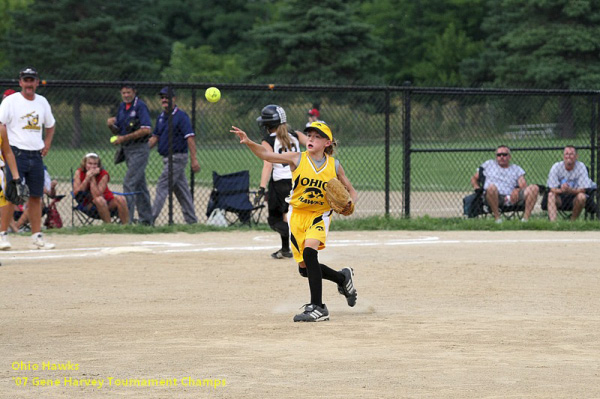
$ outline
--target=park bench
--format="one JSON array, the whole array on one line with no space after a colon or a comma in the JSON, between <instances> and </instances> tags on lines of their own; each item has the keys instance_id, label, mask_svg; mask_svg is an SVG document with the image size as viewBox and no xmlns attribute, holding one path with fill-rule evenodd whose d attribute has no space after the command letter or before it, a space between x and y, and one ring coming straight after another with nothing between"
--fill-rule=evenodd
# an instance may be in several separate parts
<instances>
[{"instance_id":1,"label":"park bench","mask_svg":"<svg viewBox=\"0 0 600 399\"><path fill-rule=\"evenodd\" d=\"M523 139L529 137L536 136L540 136L544 138L550 138L555 136L556 123L549 123L545 124L533 124L513 125L509 125L505 135L513 139Z\"/></svg>"}]
</instances>

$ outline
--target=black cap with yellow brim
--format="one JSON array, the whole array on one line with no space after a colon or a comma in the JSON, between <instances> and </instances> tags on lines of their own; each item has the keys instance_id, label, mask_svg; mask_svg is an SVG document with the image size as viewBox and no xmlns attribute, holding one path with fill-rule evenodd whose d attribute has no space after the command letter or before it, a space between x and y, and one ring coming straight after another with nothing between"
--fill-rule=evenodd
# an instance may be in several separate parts
<instances>
[{"instance_id":1,"label":"black cap with yellow brim","mask_svg":"<svg viewBox=\"0 0 600 399\"><path fill-rule=\"evenodd\" d=\"M309 126L304 129L305 134L306 133L312 130L318 132L321 136L330 140L334 140L330 129L325 123L319 122L312 122Z\"/></svg>"}]
</instances>

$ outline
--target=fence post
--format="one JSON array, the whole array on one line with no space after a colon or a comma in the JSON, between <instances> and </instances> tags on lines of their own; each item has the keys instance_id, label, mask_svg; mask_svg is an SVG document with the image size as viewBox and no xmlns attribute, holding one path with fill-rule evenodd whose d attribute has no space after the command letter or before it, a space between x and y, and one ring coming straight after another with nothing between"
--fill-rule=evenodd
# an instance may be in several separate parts
<instances>
[{"instance_id":1,"label":"fence post","mask_svg":"<svg viewBox=\"0 0 600 399\"><path fill-rule=\"evenodd\" d=\"M595 181L596 171L596 161L595 163L596 156L595 151L596 141L595 134L597 122L597 109L596 111L597 103L597 97L592 95L591 100L591 109L590 132L590 145L591 149L590 160L590 177L592 181Z\"/></svg>"},{"instance_id":2,"label":"fence post","mask_svg":"<svg viewBox=\"0 0 600 399\"><path fill-rule=\"evenodd\" d=\"M386 88L385 93L385 217L390 217L390 92L389 88Z\"/></svg>"},{"instance_id":3,"label":"fence post","mask_svg":"<svg viewBox=\"0 0 600 399\"><path fill-rule=\"evenodd\" d=\"M410 218L410 190L411 184L410 180L411 172L411 98L411 89L410 91L411 82L404 82L405 89L403 92L403 104L404 108L403 119L403 192L404 218Z\"/></svg>"},{"instance_id":4,"label":"fence post","mask_svg":"<svg viewBox=\"0 0 600 399\"><path fill-rule=\"evenodd\" d=\"M600 126L600 96L594 96L593 107L593 112L591 138L591 157L592 165L595 166L595 176L592 176L592 178L597 184L600 173L600 136L598 133ZM598 206L600 199L600 190L596 189L596 203ZM596 218L600 220L600 216L597 211ZM594 168L592 168L593 172L594 174Z\"/></svg>"},{"instance_id":5,"label":"fence post","mask_svg":"<svg viewBox=\"0 0 600 399\"><path fill-rule=\"evenodd\" d=\"M168 98L168 110L167 108L168 116L168 166L169 170L168 177L168 224L173 226L173 156L173 111L174 105L172 97L173 97L173 88L171 83L169 83L167 92Z\"/></svg>"},{"instance_id":6,"label":"fence post","mask_svg":"<svg viewBox=\"0 0 600 399\"><path fill-rule=\"evenodd\" d=\"M191 119L192 127L192 131L196 132L196 89L192 89L192 106L191 104L192 109L191 114L192 112L192 121ZM191 191L192 203L194 203L195 178L195 174L193 170L192 171L191 161L190 163L190 187ZM195 141L195 136L194 139Z\"/></svg>"}]
</instances>

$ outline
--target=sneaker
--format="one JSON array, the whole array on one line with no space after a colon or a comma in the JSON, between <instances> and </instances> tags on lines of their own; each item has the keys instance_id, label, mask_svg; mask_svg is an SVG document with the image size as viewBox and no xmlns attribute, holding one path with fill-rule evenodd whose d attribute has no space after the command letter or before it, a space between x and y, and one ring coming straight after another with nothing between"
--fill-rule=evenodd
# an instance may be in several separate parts
<instances>
[{"instance_id":1,"label":"sneaker","mask_svg":"<svg viewBox=\"0 0 600 399\"><path fill-rule=\"evenodd\" d=\"M495 219L495 223L497 224L501 224L503 221L500 217L499 219Z\"/></svg>"},{"instance_id":2,"label":"sneaker","mask_svg":"<svg viewBox=\"0 0 600 399\"><path fill-rule=\"evenodd\" d=\"M357 292L354 287L353 280L353 269L348 267L338 271L343 274L345 278L343 284L338 286L338 292L346 297L348 305L351 307L355 306L357 298Z\"/></svg>"},{"instance_id":3,"label":"sneaker","mask_svg":"<svg viewBox=\"0 0 600 399\"><path fill-rule=\"evenodd\" d=\"M8 250L12 247L9 241L8 240L8 235L6 231L0 233L0 250Z\"/></svg>"},{"instance_id":4,"label":"sneaker","mask_svg":"<svg viewBox=\"0 0 600 399\"><path fill-rule=\"evenodd\" d=\"M37 233L32 235L32 243L30 244L30 248L35 249L42 249L42 250L55 248L55 244L49 243L44 240L42 233Z\"/></svg>"},{"instance_id":5,"label":"sneaker","mask_svg":"<svg viewBox=\"0 0 600 399\"><path fill-rule=\"evenodd\" d=\"M325 321L329 320L329 311L324 303L322 307L312 304L304 305L304 312L301 313L294 316L294 322L314 322Z\"/></svg>"},{"instance_id":6,"label":"sneaker","mask_svg":"<svg viewBox=\"0 0 600 399\"><path fill-rule=\"evenodd\" d=\"M291 251L284 251L280 249L276 252L271 254L271 257L275 259L293 258L293 255Z\"/></svg>"},{"instance_id":7,"label":"sneaker","mask_svg":"<svg viewBox=\"0 0 600 399\"><path fill-rule=\"evenodd\" d=\"M528 219L524 218L523 219L522 217L521 222L526 223L528 222Z\"/></svg>"}]
</instances>

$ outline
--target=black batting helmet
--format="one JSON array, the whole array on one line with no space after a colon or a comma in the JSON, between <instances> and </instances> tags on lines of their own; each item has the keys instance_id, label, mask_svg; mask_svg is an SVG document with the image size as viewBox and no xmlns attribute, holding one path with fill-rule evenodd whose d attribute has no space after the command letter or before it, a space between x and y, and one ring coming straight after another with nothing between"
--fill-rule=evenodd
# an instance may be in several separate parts
<instances>
[{"instance_id":1,"label":"black batting helmet","mask_svg":"<svg viewBox=\"0 0 600 399\"><path fill-rule=\"evenodd\" d=\"M258 126L263 126L269 128L277 127L279 125L287 122L286 114L283 108L277 105L267 105L262 109L261 114L257 119Z\"/></svg>"}]
</instances>

